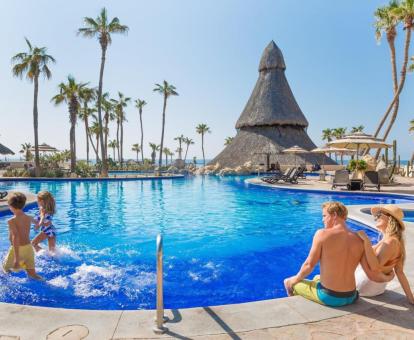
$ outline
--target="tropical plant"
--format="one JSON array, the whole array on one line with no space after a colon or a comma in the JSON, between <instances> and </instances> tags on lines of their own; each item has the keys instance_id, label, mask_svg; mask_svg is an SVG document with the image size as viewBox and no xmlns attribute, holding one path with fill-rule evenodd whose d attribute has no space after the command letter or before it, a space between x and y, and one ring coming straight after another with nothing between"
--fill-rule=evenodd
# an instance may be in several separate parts
<instances>
[{"instance_id":1,"label":"tropical plant","mask_svg":"<svg viewBox=\"0 0 414 340\"><path fill-rule=\"evenodd\" d=\"M14 76L21 78L25 75L28 80L34 84L33 118L34 136L35 160L35 176L40 176L40 164L38 142L38 96L39 84L38 80L40 75L43 75L46 79L50 79L52 75L48 65L51 63L55 63L55 59L46 53L47 51L46 47L40 47L33 46L27 38L25 38L28 47L28 51L19 53L12 57L12 61L13 65L12 72Z\"/></svg>"},{"instance_id":2,"label":"tropical plant","mask_svg":"<svg viewBox=\"0 0 414 340\"><path fill-rule=\"evenodd\" d=\"M113 149L113 159L115 162L115 150L117 147L117 140L111 140L113 141L109 141L108 146L108 147Z\"/></svg>"},{"instance_id":3,"label":"tropical plant","mask_svg":"<svg viewBox=\"0 0 414 340\"><path fill-rule=\"evenodd\" d=\"M89 163L89 116L95 112L94 110L89 108L89 106L88 106L90 102L96 99L96 89L92 88L85 87L80 91L79 95L82 103L83 103L83 107L80 111L79 114L79 118L83 121L85 126L86 142L87 159L86 161L88 165Z\"/></svg>"},{"instance_id":4,"label":"tropical plant","mask_svg":"<svg viewBox=\"0 0 414 340\"><path fill-rule=\"evenodd\" d=\"M30 149L32 148L32 145L29 143L23 143L25 144L21 144L22 149L19 152L19 153L24 154L25 160L26 161L31 161L33 158L33 156Z\"/></svg>"},{"instance_id":5,"label":"tropical plant","mask_svg":"<svg viewBox=\"0 0 414 340\"><path fill-rule=\"evenodd\" d=\"M145 100L142 100L139 99L135 100L135 106L139 111L140 126L141 132L141 144L140 146L141 150L141 154L142 162L144 162L143 145L143 128L142 117L142 113L143 107L147 104Z\"/></svg>"},{"instance_id":6,"label":"tropical plant","mask_svg":"<svg viewBox=\"0 0 414 340\"><path fill-rule=\"evenodd\" d=\"M119 145L119 159L121 167L123 166L123 126L124 121L126 121L124 109L125 108L127 107L128 103L131 99L132 98L126 97L120 92L118 92L118 98L119 96L119 100L111 99L112 104L113 103L117 121L117 138ZM120 132L120 137L119 134L119 130Z\"/></svg>"},{"instance_id":7,"label":"tropical plant","mask_svg":"<svg viewBox=\"0 0 414 340\"><path fill-rule=\"evenodd\" d=\"M116 17L111 20L108 20L106 8L103 8L96 19L89 17L84 17L84 27L78 29L78 34L88 38L98 37L97 38L101 47L101 61L99 77L98 96L98 124L102 127L101 101L103 89L103 78L107 47L108 48L112 41L111 34L119 33L126 34L129 28L125 25L121 25L119 19ZM106 149L103 136L103 129L101 129L99 137L101 146L102 162L101 176L108 177L108 167L106 159Z\"/></svg>"},{"instance_id":8,"label":"tropical plant","mask_svg":"<svg viewBox=\"0 0 414 340\"><path fill-rule=\"evenodd\" d=\"M96 174L94 168L84 161L78 161L76 165L76 171L75 171L78 176L85 178L96 177Z\"/></svg>"},{"instance_id":9,"label":"tropical plant","mask_svg":"<svg viewBox=\"0 0 414 340\"><path fill-rule=\"evenodd\" d=\"M89 144L91 144L93 149L96 155L96 148L93 142L90 132L89 122L89 118L94 118L92 119L97 120L97 118L95 114L97 112L96 108L95 108L84 107L79 110L79 118L83 121L84 121L86 137L87 141L87 162L89 165Z\"/></svg>"},{"instance_id":10,"label":"tropical plant","mask_svg":"<svg viewBox=\"0 0 414 340\"><path fill-rule=\"evenodd\" d=\"M168 163L168 155L169 157L171 153L172 155L172 151L168 148L166 147L165 146L163 151L165 156L165 160L166 162L165 164L167 167Z\"/></svg>"},{"instance_id":11,"label":"tropical plant","mask_svg":"<svg viewBox=\"0 0 414 340\"><path fill-rule=\"evenodd\" d=\"M205 124L199 124L196 128L196 132L200 134L201 134L202 141L202 145L203 163L205 167L205 161L204 144L204 135L207 133L211 133L210 128Z\"/></svg>"},{"instance_id":12,"label":"tropical plant","mask_svg":"<svg viewBox=\"0 0 414 340\"><path fill-rule=\"evenodd\" d=\"M109 94L110 93L106 92L102 95L101 100L101 102L102 108L105 114L103 119L104 123L104 131L103 131L105 150L105 155L107 155L108 154L107 149L108 142L109 128L109 122L114 120L116 119L116 115L114 111L114 106L110 100L109 98Z\"/></svg>"},{"instance_id":13,"label":"tropical plant","mask_svg":"<svg viewBox=\"0 0 414 340\"><path fill-rule=\"evenodd\" d=\"M225 141L224 145L226 146L229 145L233 142L234 138L235 137L227 137L226 136Z\"/></svg>"},{"instance_id":14,"label":"tropical plant","mask_svg":"<svg viewBox=\"0 0 414 340\"><path fill-rule=\"evenodd\" d=\"M394 106L396 106L405 83L406 77L407 67L409 56L408 57L411 39L411 32L413 27L414 13L414 0L406 0L401 2L397 7L390 9L392 15L398 20L403 23L405 32L405 41L404 46L403 61L400 73L400 78L397 89L394 94L394 97L388 107L383 116L386 119ZM398 106L394 111L387 128L382 139L385 141L395 121L398 111ZM376 154L376 158L378 158L380 153L380 148ZM374 136L378 136L377 132Z\"/></svg>"},{"instance_id":15,"label":"tropical plant","mask_svg":"<svg viewBox=\"0 0 414 340\"><path fill-rule=\"evenodd\" d=\"M99 122L98 121L94 121L94 122L89 129L90 134L95 136L96 140L96 149L94 146L94 149L96 153L96 161L97 163L101 163L101 160L99 156L99 140L102 130L103 130L99 124Z\"/></svg>"},{"instance_id":16,"label":"tropical plant","mask_svg":"<svg viewBox=\"0 0 414 340\"><path fill-rule=\"evenodd\" d=\"M177 150L178 154L178 159L182 160L182 143L184 142L185 138L183 134L181 134L181 135L174 138L174 140L177 140L179 144L179 146Z\"/></svg>"},{"instance_id":17,"label":"tropical plant","mask_svg":"<svg viewBox=\"0 0 414 340\"><path fill-rule=\"evenodd\" d=\"M348 170L352 171L359 170L364 171L367 169L367 165L366 161L362 160L358 160L352 159L349 163L347 167Z\"/></svg>"},{"instance_id":18,"label":"tropical plant","mask_svg":"<svg viewBox=\"0 0 414 340\"><path fill-rule=\"evenodd\" d=\"M363 132L364 128L364 126L362 125L358 125L360 126L352 127L351 129L351 133Z\"/></svg>"},{"instance_id":19,"label":"tropical plant","mask_svg":"<svg viewBox=\"0 0 414 340\"><path fill-rule=\"evenodd\" d=\"M322 131L322 140L326 140L327 142L331 142L333 137L333 130L328 128L327 128L323 130Z\"/></svg>"},{"instance_id":20,"label":"tropical plant","mask_svg":"<svg viewBox=\"0 0 414 340\"><path fill-rule=\"evenodd\" d=\"M184 163L185 163L187 156L188 150L190 145L194 144L194 141L191 139L186 137L184 140L184 142L186 145L186 150L184 158Z\"/></svg>"},{"instance_id":21,"label":"tropical plant","mask_svg":"<svg viewBox=\"0 0 414 340\"><path fill-rule=\"evenodd\" d=\"M157 151L160 149L160 146L155 144L156 143L149 143L149 145L152 151L151 156L151 160L152 164L155 164L156 152Z\"/></svg>"},{"instance_id":22,"label":"tropical plant","mask_svg":"<svg viewBox=\"0 0 414 340\"><path fill-rule=\"evenodd\" d=\"M132 146L132 151L136 152L137 154L137 164L139 161L139 152L141 151L140 144L138 143L134 144Z\"/></svg>"},{"instance_id":23,"label":"tropical plant","mask_svg":"<svg viewBox=\"0 0 414 340\"><path fill-rule=\"evenodd\" d=\"M332 135L337 139L339 139L344 137L346 133L346 128L338 127L340 128L336 128L332 130Z\"/></svg>"},{"instance_id":24,"label":"tropical plant","mask_svg":"<svg viewBox=\"0 0 414 340\"><path fill-rule=\"evenodd\" d=\"M82 91L89 83L77 83L74 77L69 75L67 84L62 82L58 86L59 90L59 94L53 97L51 101L56 105L58 105L64 102L68 104L68 108L70 117L71 128L70 129L70 140L71 162L71 172L74 173L76 168L76 139L75 135L77 118L80 106L80 95Z\"/></svg>"},{"instance_id":25,"label":"tropical plant","mask_svg":"<svg viewBox=\"0 0 414 340\"><path fill-rule=\"evenodd\" d=\"M170 96L178 96L178 93L176 91L176 87L164 80L162 85L160 84L155 84L156 87L152 91L157 92L163 95L164 102L163 103L162 123L162 127L161 142L159 152L160 150L159 159L159 167L161 167L162 163L162 157L164 138L165 120L165 116L167 101Z\"/></svg>"}]
</instances>

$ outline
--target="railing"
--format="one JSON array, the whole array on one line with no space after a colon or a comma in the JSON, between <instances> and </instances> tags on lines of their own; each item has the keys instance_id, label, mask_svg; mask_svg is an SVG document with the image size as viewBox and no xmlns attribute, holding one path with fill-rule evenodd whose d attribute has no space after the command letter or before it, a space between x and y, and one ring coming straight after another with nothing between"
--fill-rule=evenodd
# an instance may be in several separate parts
<instances>
[{"instance_id":1,"label":"railing","mask_svg":"<svg viewBox=\"0 0 414 340\"><path fill-rule=\"evenodd\" d=\"M164 322L168 320L164 315L163 292L163 239L161 235L162 234L158 234L156 244L157 267L156 300L156 308L157 306L155 322L156 320L156 325L152 330L157 334L162 334L168 331L168 328L164 327Z\"/></svg>"}]
</instances>

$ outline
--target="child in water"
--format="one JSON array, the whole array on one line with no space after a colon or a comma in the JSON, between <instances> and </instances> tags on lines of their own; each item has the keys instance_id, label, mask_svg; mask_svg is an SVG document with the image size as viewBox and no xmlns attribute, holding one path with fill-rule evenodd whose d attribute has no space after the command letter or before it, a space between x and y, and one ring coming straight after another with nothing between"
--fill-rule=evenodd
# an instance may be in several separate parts
<instances>
[{"instance_id":1,"label":"child in water","mask_svg":"<svg viewBox=\"0 0 414 340\"><path fill-rule=\"evenodd\" d=\"M14 216L8 220L9 232L9 237L11 245L3 264L3 269L6 274L12 271L26 270L27 274L32 278L41 280L42 278L36 274L35 267L35 255L29 238L31 222L31 217L22 212L26 202L26 197L23 193L15 192L10 194L8 200L8 205Z\"/></svg>"},{"instance_id":2,"label":"child in water","mask_svg":"<svg viewBox=\"0 0 414 340\"><path fill-rule=\"evenodd\" d=\"M55 200L51 193L47 191L42 191L38 193L37 198L39 209L39 214L32 220L35 224L35 230L38 230L40 227L41 232L32 240L32 244L36 251L43 249L39 245L39 243L47 239L48 243L49 251L54 252L56 245L56 229L53 223L53 216L55 213Z\"/></svg>"}]
</instances>

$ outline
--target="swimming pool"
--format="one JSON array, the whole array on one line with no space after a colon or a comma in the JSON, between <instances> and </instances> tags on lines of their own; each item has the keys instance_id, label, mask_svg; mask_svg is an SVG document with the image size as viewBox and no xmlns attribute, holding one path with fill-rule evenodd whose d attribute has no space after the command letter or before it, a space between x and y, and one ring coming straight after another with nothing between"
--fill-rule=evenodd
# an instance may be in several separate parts
<instances>
[{"instance_id":1,"label":"swimming pool","mask_svg":"<svg viewBox=\"0 0 414 340\"><path fill-rule=\"evenodd\" d=\"M125 181L56 181L0 182L2 190L18 190L36 192L49 189L56 197L58 210L55 219L59 234L58 239L59 255L53 258L42 252L36 258L39 273L47 282L37 282L27 279L24 273L9 275L0 274L0 301L13 303L55 307L87 309L150 309L155 307L155 238L160 231L164 236L164 298L166 308L178 308L246 302L285 296L282 279L296 273L306 256L311 244L313 234L321 225L321 204L327 200L340 200L346 204L407 203L408 199L383 196L289 191L249 185L244 182L245 177L196 177L169 180ZM0 257L4 256L9 246L6 221L10 216L0 215ZM349 223L353 229L362 228L355 223ZM374 232L368 232L373 240L377 237ZM28 213L36 213L36 208L30 208Z\"/></svg>"}]
</instances>

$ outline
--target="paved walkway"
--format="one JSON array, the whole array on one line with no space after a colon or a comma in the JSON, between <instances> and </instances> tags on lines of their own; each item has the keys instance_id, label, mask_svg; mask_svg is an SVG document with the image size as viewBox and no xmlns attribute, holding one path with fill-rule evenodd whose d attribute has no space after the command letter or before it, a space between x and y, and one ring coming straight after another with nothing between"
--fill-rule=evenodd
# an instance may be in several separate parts
<instances>
[{"instance_id":1,"label":"paved walkway","mask_svg":"<svg viewBox=\"0 0 414 340\"><path fill-rule=\"evenodd\" d=\"M354 305L341 308L332 308L316 304L299 297L276 299L243 304L188 309L166 310L169 321L165 325L169 329L166 334L158 336L153 333L154 319L154 311L93 311L58 309L16 305L0 303L0 340L11 339L124 339L176 338L181 339L334 339L414 339L414 306L408 304L396 279L389 286L389 290L380 297L373 299L362 298ZM410 282L414 284L414 224L407 224L406 240L407 244L406 274ZM363 223L374 224L371 216L361 213L362 206L350 213L351 218L358 220L361 216L367 218Z\"/></svg>"}]
</instances>

